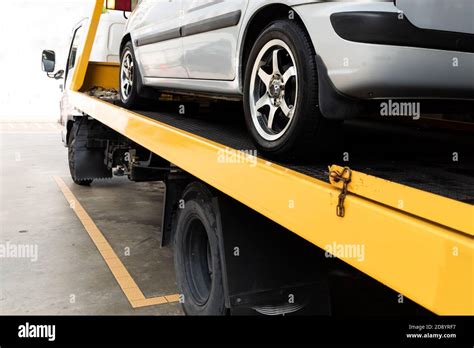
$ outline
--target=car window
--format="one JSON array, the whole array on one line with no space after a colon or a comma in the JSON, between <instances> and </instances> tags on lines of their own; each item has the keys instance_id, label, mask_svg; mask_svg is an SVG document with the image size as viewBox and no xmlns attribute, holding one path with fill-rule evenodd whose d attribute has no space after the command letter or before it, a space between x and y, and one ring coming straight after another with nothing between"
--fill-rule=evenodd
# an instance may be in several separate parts
<instances>
[{"instance_id":1,"label":"car window","mask_svg":"<svg viewBox=\"0 0 474 348\"><path fill-rule=\"evenodd\" d=\"M69 70L75 67L78 49L79 49L80 40L82 35L82 26L77 29L76 30L74 34L74 38L72 42L69 54L68 60L68 64L67 69Z\"/></svg>"},{"instance_id":2,"label":"car window","mask_svg":"<svg viewBox=\"0 0 474 348\"><path fill-rule=\"evenodd\" d=\"M72 40L68 56L66 67L66 72L65 81L68 82L72 76L71 72L74 68L77 62L77 60L79 53L81 42L82 35L83 31L83 26L80 26L74 31Z\"/></svg>"}]
</instances>

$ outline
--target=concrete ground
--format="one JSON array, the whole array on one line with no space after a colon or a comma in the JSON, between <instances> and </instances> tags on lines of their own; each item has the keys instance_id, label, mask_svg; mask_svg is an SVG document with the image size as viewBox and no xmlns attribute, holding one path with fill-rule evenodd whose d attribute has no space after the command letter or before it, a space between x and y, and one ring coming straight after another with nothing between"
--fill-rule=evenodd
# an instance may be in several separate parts
<instances>
[{"instance_id":1,"label":"concrete ground","mask_svg":"<svg viewBox=\"0 0 474 348\"><path fill-rule=\"evenodd\" d=\"M96 224L141 290L146 298L173 295L177 293L174 271L172 249L159 247L163 187L159 184L136 184L124 179L94 182L91 187L80 187L73 184L68 173L67 150L62 146L58 125L45 123L31 124L11 124L1 123L0 128L0 315L80 315L182 315L181 306L176 302L133 309L109 268L55 181L55 175L63 180ZM20 257L13 255L22 247L28 252Z\"/></svg>"}]
</instances>

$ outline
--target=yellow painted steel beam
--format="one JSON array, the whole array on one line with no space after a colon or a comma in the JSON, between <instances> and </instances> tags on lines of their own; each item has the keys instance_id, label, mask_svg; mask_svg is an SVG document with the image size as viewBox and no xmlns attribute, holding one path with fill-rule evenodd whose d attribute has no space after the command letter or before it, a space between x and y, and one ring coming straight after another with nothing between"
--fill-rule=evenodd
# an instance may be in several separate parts
<instances>
[{"instance_id":1,"label":"yellow painted steel beam","mask_svg":"<svg viewBox=\"0 0 474 348\"><path fill-rule=\"evenodd\" d=\"M434 194L413 188L359 172L352 171L352 179L348 186L348 191L357 195L373 200L377 202L391 207L443 225L470 235L474 237L474 206ZM334 164L330 169L332 171L342 172L343 168ZM342 188L342 182L336 183L331 178L331 183L338 188Z\"/></svg>"},{"instance_id":2,"label":"yellow painted steel beam","mask_svg":"<svg viewBox=\"0 0 474 348\"><path fill-rule=\"evenodd\" d=\"M102 13L104 6L104 0L96 0L96 1L92 15L90 19L86 37L84 41L84 46L80 54L77 58L77 62L74 73L72 79L70 89L73 91L79 91L82 87L85 79L89 64L90 57L95 39L99 23Z\"/></svg>"},{"instance_id":3,"label":"yellow painted steel beam","mask_svg":"<svg viewBox=\"0 0 474 348\"><path fill-rule=\"evenodd\" d=\"M435 313L473 315L473 238L445 226L422 219L397 209L351 194L345 199L346 215L343 219L336 216L339 190L330 184L304 175L281 166L241 154L245 160L226 162L224 158L235 158L240 154L222 145L83 94L73 92L70 96L71 103L80 110L195 176L323 249L328 250L334 246L360 246L364 250L363 255L339 254L335 247L331 251L344 261ZM429 197L420 195L412 199L420 199L419 204L430 204ZM447 202L443 208L449 211L454 207ZM383 189L385 182L379 182L379 187Z\"/></svg>"}]
</instances>

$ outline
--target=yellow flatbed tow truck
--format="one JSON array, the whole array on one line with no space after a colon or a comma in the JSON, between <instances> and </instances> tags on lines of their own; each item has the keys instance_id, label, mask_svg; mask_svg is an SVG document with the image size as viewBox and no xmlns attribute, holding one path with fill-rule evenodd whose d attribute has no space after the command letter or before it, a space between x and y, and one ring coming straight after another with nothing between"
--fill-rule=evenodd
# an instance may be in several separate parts
<instances>
[{"instance_id":1,"label":"yellow flatbed tow truck","mask_svg":"<svg viewBox=\"0 0 474 348\"><path fill-rule=\"evenodd\" d=\"M89 57L103 9L103 1L97 0L90 22L82 52L79 56L68 96L70 103L86 117L78 117L69 128L85 139L75 152L103 154L99 162L77 160L76 165L85 166L103 162L105 177L112 176L112 168L120 163L132 180L161 180L166 184L166 202L163 214L162 243L166 244L174 237L177 261L192 264L176 268L178 284L198 276L200 251L192 249L189 255L179 248L199 248L199 237L193 245L181 240L199 228L179 218L180 210L191 204L205 215L201 222L205 229L211 229L216 235L207 237L211 246L211 256L219 259L210 285L197 284L197 293L209 286L218 281L223 283L225 307L230 310L246 305L263 314L282 314L296 312L304 307L309 294L318 293L316 313L329 314L327 271L318 255L333 256L394 291L393 302L403 302L404 297L432 312L442 315L474 315L473 268L474 205L474 184L472 162L465 149L472 151L472 137L463 133L451 133L370 122L347 122L344 136L347 143L339 161L307 164L279 163L257 156L253 146L241 123L225 115L212 120L180 114L178 110L160 111L155 107L145 107L141 110L127 110L117 103L99 99L87 93L94 87L118 89L119 64L90 62ZM347 294L352 291L350 285L342 290ZM396 151L388 146L396 141Z\"/></svg>"}]
</instances>

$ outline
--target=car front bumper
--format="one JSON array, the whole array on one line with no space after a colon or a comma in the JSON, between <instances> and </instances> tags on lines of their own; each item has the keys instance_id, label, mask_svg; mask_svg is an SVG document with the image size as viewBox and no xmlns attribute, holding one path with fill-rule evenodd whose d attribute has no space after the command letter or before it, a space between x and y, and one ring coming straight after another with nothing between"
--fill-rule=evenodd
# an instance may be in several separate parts
<instances>
[{"instance_id":1,"label":"car front bumper","mask_svg":"<svg viewBox=\"0 0 474 348\"><path fill-rule=\"evenodd\" d=\"M472 45L472 34L463 34L415 28L405 17L405 26L390 27L388 17L399 16L399 10L392 2L327 2L302 5L295 8L309 32L316 51L327 70L328 77L336 90L344 95L360 99L384 99L388 98L401 99L407 98L434 99L463 99L474 100L474 56ZM372 29L375 35L369 35ZM377 32L383 29L387 32Z\"/></svg>"}]
</instances>

